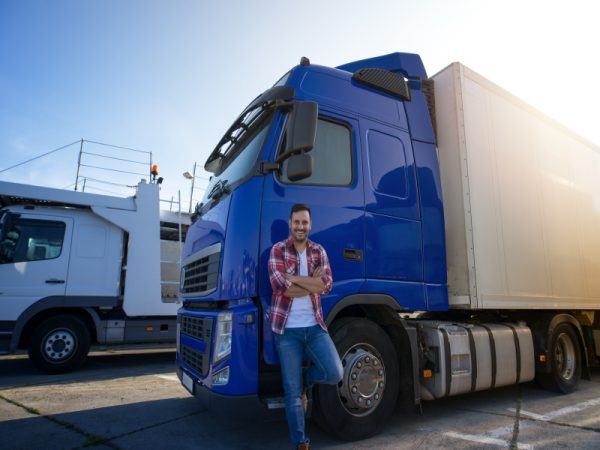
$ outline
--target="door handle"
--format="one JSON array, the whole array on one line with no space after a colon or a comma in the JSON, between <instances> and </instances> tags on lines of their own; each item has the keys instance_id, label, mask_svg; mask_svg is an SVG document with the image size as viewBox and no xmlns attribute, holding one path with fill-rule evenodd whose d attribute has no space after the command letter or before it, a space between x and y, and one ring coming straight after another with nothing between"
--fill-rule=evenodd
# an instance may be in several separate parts
<instances>
[{"instance_id":1,"label":"door handle","mask_svg":"<svg viewBox=\"0 0 600 450\"><path fill-rule=\"evenodd\" d=\"M45 283L50 284L64 284L65 282L65 280L62 280L53 278L45 281Z\"/></svg>"},{"instance_id":2,"label":"door handle","mask_svg":"<svg viewBox=\"0 0 600 450\"><path fill-rule=\"evenodd\" d=\"M343 253L344 259L346 260L358 262L362 261L363 256L363 252L360 250L354 249L344 248Z\"/></svg>"}]
</instances>

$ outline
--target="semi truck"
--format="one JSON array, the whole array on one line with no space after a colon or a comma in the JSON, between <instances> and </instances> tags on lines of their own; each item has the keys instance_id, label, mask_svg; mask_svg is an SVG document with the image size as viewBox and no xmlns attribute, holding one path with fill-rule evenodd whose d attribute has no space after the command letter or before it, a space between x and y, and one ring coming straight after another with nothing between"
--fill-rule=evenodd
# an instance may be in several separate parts
<instances>
[{"instance_id":1,"label":"semi truck","mask_svg":"<svg viewBox=\"0 0 600 450\"><path fill-rule=\"evenodd\" d=\"M0 354L13 353L19 349L27 349L30 359L39 370L46 373L62 373L76 369L84 362L93 343L98 345L175 343L176 321L182 240L189 224L189 214L160 209L159 183L142 181L137 185L135 195L125 198L0 181Z\"/></svg>"},{"instance_id":2,"label":"semi truck","mask_svg":"<svg viewBox=\"0 0 600 450\"><path fill-rule=\"evenodd\" d=\"M337 386L315 386L312 395L312 416L318 424L345 440L361 439L377 431L401 401L419 408L424 401L536 380L545 388L564 393L573 392L592 366L599 363L600 293L600 149L459 62L453 63L430 78L418 54L392 53L331 68L312 64L306 58L246 107L206 160L205 169L213 174L203 202L197 205L183 250L176 365L181 384L209 408L226 413L282 407L282 388L269 313L272 292L267 271L268 254L274 243L287 237L291 205L304 202L312 208L312 239L324 246L329 256L334 280L332 291L321 299L325 319L344 366L343 379Z\"/></svg>"}]
</instances>

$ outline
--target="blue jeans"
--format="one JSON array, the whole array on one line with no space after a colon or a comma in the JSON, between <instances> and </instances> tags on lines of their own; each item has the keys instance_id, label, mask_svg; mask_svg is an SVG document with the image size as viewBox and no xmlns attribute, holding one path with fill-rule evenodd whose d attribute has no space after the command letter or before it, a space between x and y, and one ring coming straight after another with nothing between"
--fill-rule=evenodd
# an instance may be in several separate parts
<instances>
[{"instance_id":1,"label":"blue jeans","mask_svg":"<svg viewBox=\"0 0 600 450\"><path fill-rule=\"evenodd\" d=\"M285 397L285 409L290 435L293 445L309 441L304 432L305 424L302 397L304 384L309 387L315 384L336 384L342 379L343 369L338 353L330 336L318 325L302 328L286 328L283 335L275 334L275 343L279 354ZM303 372L303 363L306 359L313 363L308 369Z\"/></svg>"}]
</instances>

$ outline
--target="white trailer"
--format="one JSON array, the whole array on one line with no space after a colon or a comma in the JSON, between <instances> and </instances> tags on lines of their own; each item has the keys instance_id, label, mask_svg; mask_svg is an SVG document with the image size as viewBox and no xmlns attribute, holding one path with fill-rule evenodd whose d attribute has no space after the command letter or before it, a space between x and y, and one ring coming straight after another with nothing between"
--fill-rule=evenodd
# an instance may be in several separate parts
<instances>
[{"instance_id":1,"label":"white trailer","mask_svg":"<svg viewBox=\"0 0 600 450\"><path fill-rule=\"evenodd\" d=\"M0 182L1 221L0 238L0 354L12 353L20 348L27 348L31 360L41 370L50 374L74 370L85 360L91 344L119 344L175 342L177 298L182 235L189 225L189 214L160 211L159 184L139 182L135 196L127 198L113 197L5 182Z\"/></svg>"},{"instance_id":2,"label":"white trailer","mask_svg":"<svg viewBox=\"0 0 600 450\"><path fill-rule=\"evenodd\" d=\"M600 149L460 63L453 63L433 77L435 121L445 220L449 305L450 313L430 314L435 320L408 321L420 329L425 343L424 360L437 370L420 373L420 394L425 400L538 379L544 387L567 393L576 389L580 377L600 355L600 277Z\"/></svg>"},{"instance_id":3,"label":"white trailer","mask_svg":"<svg viewBox=\"0 0 600 450\"><path fill-rule=\"evenodd\" d=\"M450 307L465 309L542 309L600 310L600 170L600 149L460 63L454 63L433 77L434 84L438 147L445 212L449 297Z\"/></svg>"}]
</instances>

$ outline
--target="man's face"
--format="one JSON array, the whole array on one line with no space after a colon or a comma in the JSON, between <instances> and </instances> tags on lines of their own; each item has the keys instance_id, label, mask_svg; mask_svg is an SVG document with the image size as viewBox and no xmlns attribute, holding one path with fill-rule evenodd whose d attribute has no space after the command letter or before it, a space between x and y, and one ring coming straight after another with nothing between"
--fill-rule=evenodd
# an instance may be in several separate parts
<instances>
[{"instance_id":1,"label":"man's face","mask_svg":"<svg viewBox=\"0 0 600 450\"><path fill-rule=\"evenodd\" d=\"M289 222L290 231L294 241L301 243L306 241L311 230L311 221L309 212L305 210L293 212L291 219L290 218Z\"/></svg>"}]
</instances>

